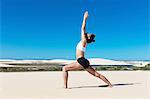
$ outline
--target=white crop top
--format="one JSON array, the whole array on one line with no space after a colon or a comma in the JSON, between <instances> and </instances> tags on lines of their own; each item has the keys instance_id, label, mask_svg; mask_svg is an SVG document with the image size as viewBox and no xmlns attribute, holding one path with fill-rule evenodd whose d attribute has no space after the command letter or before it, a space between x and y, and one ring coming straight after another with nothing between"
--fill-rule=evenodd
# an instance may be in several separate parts
<instances>
[{"instance_id":1,"label":"white crop top","mask_svg":"<svg viewBox=\"0 0 150 99\"><path fill-rule=\"evenodd\" d=\"M77 50L81 50L81 51L85 52L85 49L87 48L83 47L82 42L81 40L77 45L76 48Z\"/></svg>"}]
</instances>

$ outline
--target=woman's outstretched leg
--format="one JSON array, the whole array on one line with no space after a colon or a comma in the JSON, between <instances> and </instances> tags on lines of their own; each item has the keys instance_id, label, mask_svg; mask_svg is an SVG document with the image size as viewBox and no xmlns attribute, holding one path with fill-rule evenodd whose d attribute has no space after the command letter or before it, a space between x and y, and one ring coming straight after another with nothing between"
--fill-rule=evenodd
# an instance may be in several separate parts
<instances>
[{"instance_id":1,"label":"woman's outstretched leg","mask_svg":"<svg viewBox=\"0 0 150 99\"><path fill-rule=\"evenodd\" d=\"M82 69L82 66L80 65L76 62L69 64L63 67L63 76L64 84L64 88L68 88L68 71L78 70Z\"/></svg>"},{"instance_id":2,"label":"woman's outstretched leg","mask_svg":"<svg viewBox=\"0 0 150 99\"><path fill-rule=\"evenodd\" d=\"M94 76L99 78L109 85L109 87L112 87L112 85L106 77L101 74L97 72L91 67L87 68L86 71L87 71Z\"/></svg>"}]
</instances>

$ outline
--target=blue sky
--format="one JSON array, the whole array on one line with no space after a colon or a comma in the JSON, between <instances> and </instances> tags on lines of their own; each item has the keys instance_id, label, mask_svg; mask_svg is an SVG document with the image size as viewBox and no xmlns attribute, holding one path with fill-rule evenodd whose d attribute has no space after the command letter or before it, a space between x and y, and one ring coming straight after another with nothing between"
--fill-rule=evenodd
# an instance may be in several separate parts
<instances>
[{"instance_id":1,"label":"blue sky","mask_svg":"<svg viewBox=\"0 0 150 99\"><path fill-rule=\"evenodd\" d=\"M148 0L2 0L1 9L1 25L0 58L30 59L45 59L60 58L75 59L75 49L76 45L80 39L80 29L82 22L83 12L88 9L89 13L89 18L87 22L87 32L90 32L96 34L96 42L87 46L86 57L91 58L95 57L112 59L121 60L150 60L150 40L148 18L149 16Z\"/></svg>"}]
</instances>

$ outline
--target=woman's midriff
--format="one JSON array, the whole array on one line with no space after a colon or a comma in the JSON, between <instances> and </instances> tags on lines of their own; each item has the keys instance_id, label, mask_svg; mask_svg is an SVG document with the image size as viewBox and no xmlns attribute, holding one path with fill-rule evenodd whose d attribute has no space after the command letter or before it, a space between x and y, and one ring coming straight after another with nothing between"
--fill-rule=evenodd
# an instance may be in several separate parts
<instances>
[{"instance_id":1,"label":"woman's midriff","mask_svg":"<svg viewBox=\"0 0 150 99\"><path fill-rule=\"evenodd\" d=\"M81 58L79 57L84 57L84 52L79 50L77 50L76 53L76 59Z\"/></svg>"}]
</instances>

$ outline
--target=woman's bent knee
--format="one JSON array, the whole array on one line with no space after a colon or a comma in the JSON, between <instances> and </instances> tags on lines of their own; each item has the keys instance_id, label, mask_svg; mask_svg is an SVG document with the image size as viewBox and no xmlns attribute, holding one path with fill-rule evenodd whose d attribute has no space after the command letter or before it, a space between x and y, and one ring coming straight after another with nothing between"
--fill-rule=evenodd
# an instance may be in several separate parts
<instances>
[{"instance_id":1,"label":"woman's bent knee","mask_svg":"<svg viewBox=\"0 0 150 99\"><path fill-rule=\"evenodd\" d=\"M68 71L66 66L64 66L63 69L63 71L67 72Z\"/></svg>"}]
</instances>

